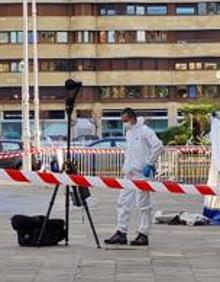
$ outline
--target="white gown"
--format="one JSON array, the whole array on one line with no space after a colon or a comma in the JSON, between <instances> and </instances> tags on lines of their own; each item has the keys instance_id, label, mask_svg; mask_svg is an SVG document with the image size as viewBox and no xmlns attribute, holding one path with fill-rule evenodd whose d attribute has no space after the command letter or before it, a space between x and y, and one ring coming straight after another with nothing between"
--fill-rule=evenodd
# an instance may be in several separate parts
<instances>
[{"instance_id":1,"label":"white gown","mask_svg":"<svg viewBox=\"0 0 220 282\"><path fill-rule=\"evenodd\" d=\"M211 128L210 137L211 141L212 153L211 164L209 173L208 182L207 184L210 186L214 186L220 190L220 119L215 117L212 117L211 124ZM220 197L214 196L206 196L205 199L205 208L211 209L214 210L219 210L220 212Z\"/></svg>"}]
</instances>

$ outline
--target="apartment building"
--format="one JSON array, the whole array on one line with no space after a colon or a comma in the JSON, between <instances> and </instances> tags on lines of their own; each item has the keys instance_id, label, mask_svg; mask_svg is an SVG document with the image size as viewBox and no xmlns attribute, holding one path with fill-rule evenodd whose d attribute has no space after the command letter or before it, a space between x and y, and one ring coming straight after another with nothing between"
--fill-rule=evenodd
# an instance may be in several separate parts
<instances>
[{"instance_id":1,"label":"apartment building","mask_svg":"<svg viewBox=\"0 0 220 282\"><path fill-rule=\"evenodd\" d=\"M120 121L120 110L126 106L130 106L137 110L139 114L145 116L149 125L159 132L177 124L181 117L181 107L186 103L202 98L219 101L220 92L220 1L198 0L157 0L120 1L80 0L37 0L38 28L39 74L42 132L44 136L59 135L65 135L66 129L66 118L64 108L65 93L64 82L67 78L83 81L83 88L78 98L76 114L78 118L87 118L97 125L97 133L101 136L119 136L123 134L123 127ZM22 24L22 1L2 0L0 6L0 131L3 136L13 138L19 138L21 134L21 84L22 76L18 65L22 59L22 45L23 41ZM33 101L33 57L32 50L33 36L30 17L29 45L30 49L30 96ZM33 106L31 105L30 120L34 117Z\"/></svg>"}]
</instances>

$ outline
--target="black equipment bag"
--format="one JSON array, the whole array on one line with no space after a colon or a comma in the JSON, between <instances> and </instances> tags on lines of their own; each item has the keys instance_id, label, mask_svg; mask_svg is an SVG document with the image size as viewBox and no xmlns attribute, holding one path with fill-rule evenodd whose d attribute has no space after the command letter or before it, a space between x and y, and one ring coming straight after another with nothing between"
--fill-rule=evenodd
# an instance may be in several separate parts
<instances>
[{"instance_id":1,"label":"black equipment bag","mask_svg":"<svg viewBox=\"0 0 220 282\"><path fill-rule=\"evenodd\" d=\"M17 237L19 246L30 246L32 247L37 246L37 243L39 236L45 217L40 215L38 216L31 216L33 217L22 215L16 215L12 217L11 221L13 229L17 231ZM39 246L51 246L56 245L65 238L64 220L60 219L48 219L46 227L42 239Z\"/></svg>"}]
</instances>

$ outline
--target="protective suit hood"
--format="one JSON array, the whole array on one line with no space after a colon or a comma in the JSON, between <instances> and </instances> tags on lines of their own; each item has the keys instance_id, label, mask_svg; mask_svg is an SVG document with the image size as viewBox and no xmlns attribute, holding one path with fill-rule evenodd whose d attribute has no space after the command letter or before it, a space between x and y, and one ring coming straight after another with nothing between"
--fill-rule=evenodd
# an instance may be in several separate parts
<instances>
[{"instance_id":1,"label":"protective suit hood","mask_svg":"<svg viewBox=\"0 0 220 282\"><path fill-rule=\"evenodd\" d=\"M138 117L137 120L136 124L135 124L130 128L133 129L134 128L135 129L140 127L144 125L145 119L142 117Z\"/></svg>"}]
</instances>

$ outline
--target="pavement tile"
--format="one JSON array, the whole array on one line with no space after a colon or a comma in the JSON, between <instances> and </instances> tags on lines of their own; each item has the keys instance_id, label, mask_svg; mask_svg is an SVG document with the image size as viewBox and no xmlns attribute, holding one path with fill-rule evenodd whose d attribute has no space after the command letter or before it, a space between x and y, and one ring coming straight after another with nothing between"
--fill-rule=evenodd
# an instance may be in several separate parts
<instances>
[{"instance_id":1,"label":"pavement tile","mask_svg":"<svg viewBox=\"0 0 220 282\"><path fill-rule=\"evenodd\" d=\"M215 226L202 228L197 227L154 225L150 238L151 246L142 248L118 247L105 249L104 245L101 250L97 250L87 219L82 225L82 209L71 208L70 225L70 245L67 247L63 245L55 247L35 248L21 248L17 246L16 235L10 225L10 219L13 214L44 214L52 191L48 189L31 188L23 190L18 188L8 188L0 187L0 282L104 282L213 282L220 282L220 228ZM98 200L98 204L90 210L95 222L95 225L101 241L115 231L116 205L118 195L117 191L106 191L96 189L93 193ZM155 209L172 210L186 210L190 212L200 212L203 205L203 199L198 197L180 196L175 196L163 194L154 194ZM59 191L53 213L53 217L63 217L64 213L63 205L65 201L63 191ZM130 223L129 238L134 238L137 226L137 211L133 212Z\"/></svg>"}]
</instances>

